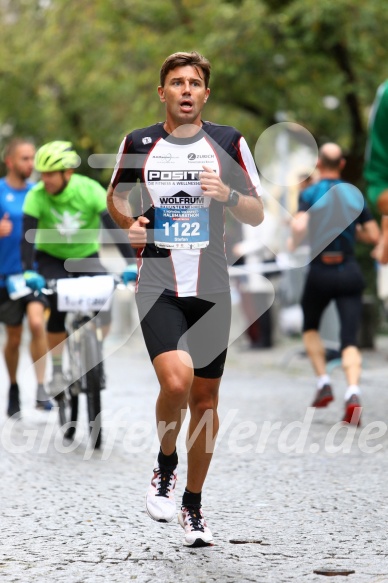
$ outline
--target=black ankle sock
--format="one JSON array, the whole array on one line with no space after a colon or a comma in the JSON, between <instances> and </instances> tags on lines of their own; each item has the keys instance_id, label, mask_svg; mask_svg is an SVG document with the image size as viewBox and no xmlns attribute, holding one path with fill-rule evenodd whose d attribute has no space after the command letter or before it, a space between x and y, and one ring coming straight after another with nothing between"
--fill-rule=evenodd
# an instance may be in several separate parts
<instances>
[{"instance_id":1,"label":"black ankle sock","mask_svg":"<svg viewBox=\"0 0 388 583\"><path fill-rule=\"evenodd\" d=\"M17 391L19 388L17 383L11 383L10 386L10 390L15 391Z\"/></svg>"},{"instance_id":2,"label":"black ankle sock","mask_svg":"<svg viewBox=\"0 0 388 583\"><path fill-rule=\"evenodd\" d=\"M161 466L174 469L177 467L178 463L178 457L176 449L173 453L169 455L165 455L162 451L161 448L158 455L158 460L159 466Z\"/></svg>"},{"instance_id":3,"label":"black ankle sock","mask_svg":"<svg viewBox=\"0 0 388 583\"><path fill-rule=\"evenodd\" d=\"M182 499L182 506L201 506L201 492L197 493L190 492L186 487Z\"/></svg>"}]
</instances>

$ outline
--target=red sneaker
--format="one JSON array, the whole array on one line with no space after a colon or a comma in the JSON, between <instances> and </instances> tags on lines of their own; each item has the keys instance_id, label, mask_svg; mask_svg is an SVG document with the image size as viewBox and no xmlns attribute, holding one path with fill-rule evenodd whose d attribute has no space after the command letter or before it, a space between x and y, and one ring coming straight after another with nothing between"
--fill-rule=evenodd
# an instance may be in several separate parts
<instances>
[{"instance_id":1,"label":"red sneaker","mask_svg":"<svg viewBox=\"0 0 388 583\"><path fill-rule=\"evenodd\" d=\"M345 412L342 421L346 423L358 426L361 425L361 419L362 407L358 395L354 394L345 402Z\"/></svg>"},{"instance_id":2,"label":"red sneaker","mask_svg":"<svg viewBox=\"0 0 388 583\"><path fill-rule=\"evenodd\" d=\"M311 406L313 407L320 408L326 407L330 402L334 400L334 395L333 397L332 389L330 385L327 384L317 391L315 398Z\"/></svg>"}]
</instances>

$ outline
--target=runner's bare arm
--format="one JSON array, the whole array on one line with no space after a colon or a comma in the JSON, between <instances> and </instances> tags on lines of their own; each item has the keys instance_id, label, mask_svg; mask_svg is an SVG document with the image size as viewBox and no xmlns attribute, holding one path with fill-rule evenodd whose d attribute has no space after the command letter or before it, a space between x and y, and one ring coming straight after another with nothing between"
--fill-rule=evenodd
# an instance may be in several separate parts
<instances>
[{"instance_id":1,"label":"runner's bare arm","mask_svg":"<svg viewBox=\"0 0 388 583\"><path fill-rule=\"evenodd\" d=\"M373 219L361 224L356 224L356 239L363 243L377 245L379 241L380 235L380 230L377 221Z\"/></svg>"},{"instance_id":2,"label":"runner's bare arm","mask_svg":"<svg viewBox=\"0 0 388 583\"><path fill-rule=\"evenodd\" d=\"M242 196L242 194L239 198L239 202L236 206L229 209L236 219L240 221L241 223L248 224L252 226L258 226L263 221L264 217L264 210L263 206L262 199L251 196Z\"/></svg>"},{"instance_id":3,"label":"runner's bare arm","mask_svg":"<svg viewBox=\"0 0 388 583\"><path fill-rule=\"evenodd\" d=\"M131 209L128 200L128 192L123 192L121 193L114 189L110 184L107 193L107 208L111 217L118 226L125 230L129 230L129 229L135 221L131 213Z\"/></svg>"},{"instance_id":4,"label":"runner's bare arm","mask_svg":"<svg viewBox=\"0 0 388 583\"><path fill-rule=\"evenodd\" d=\"M237 220L245 224L249 224L252 226L257 226L264 220L264 213L263 204L261 198L257 198L252 196L245 196L240 194L237 205L232 207L228 207ZM220 177L209 167L203 166L204 170L200 175L201 187L205 195L218 201L224 203L228 201L231 189L230 187L223 183Z\"/></svg>"},{"instance_id":5,"label":"runner's bare arm","mask_svg":"<svg viewBox=\"0 0 388 583\"><path fill-rule=\"evenodd\" d=\"M131 208L129 204L126 192L122 193L115 191L112 185L110 185L107 194L107 207L110 214L115 223L124 230L127 231L129 242L133 248L143 248L147 241L146 225L150 221L145 217L141 216L135 219L131 216Z\"/></svg>"},{"instance_id":6,"label":"runner's bare arm","mask_svg":"<svg viewBox=\"0 0 388 583\"><path fill-rule=\"evenodd\" d=\"M295 250L301 243L307 235L309 220L309 214L304 211L299 211L292 219L290 224L291 230L291 235L287 243L288 250L291 252Z\"/></svg>"},{"instance_id":7,"label":"runner's bare arm","mask_svg":"<svg viewBox=\"0 0 388 583\"><path fill-rule=\"evenodd\" d=\"M381 219L381 233L379 241L375 248L373 250L371 254L378 262L384 265L388 264L388 216L383 216Z\"/></svg>"}]
</instances>

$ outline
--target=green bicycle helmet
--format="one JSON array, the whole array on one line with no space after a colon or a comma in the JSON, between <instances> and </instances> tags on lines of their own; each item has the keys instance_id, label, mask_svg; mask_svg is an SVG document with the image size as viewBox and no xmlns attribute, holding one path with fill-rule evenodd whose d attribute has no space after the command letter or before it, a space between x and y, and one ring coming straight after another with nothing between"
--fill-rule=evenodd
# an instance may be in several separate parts
<instances>
[{"instance_id":1,"label":"green bicycle helmet","mask_svg":"<svg viewBox=\"0 0 388 583\"><path fill-rule=\"evenodd\" d=\"M69 169L78 167L81 161L71 142L65 141L54 141L46 144L39 148L35 157L35 169L39 172L48 172L63 171Z\"/></svg>"}]
</instances>

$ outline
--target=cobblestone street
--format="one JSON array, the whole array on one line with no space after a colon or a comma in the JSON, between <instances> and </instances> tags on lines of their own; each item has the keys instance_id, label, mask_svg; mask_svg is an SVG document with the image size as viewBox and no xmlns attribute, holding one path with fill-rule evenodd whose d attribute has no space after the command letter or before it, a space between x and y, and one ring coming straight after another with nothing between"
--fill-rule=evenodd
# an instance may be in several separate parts
<instances>
[{"instance_id":1,"label":"cobblestone street","mask_svg":"<svg viewBox=\"0 0 388 583\"><path fill-rule=\"evenodd\" d=\"M47 413L34 409L35 383L26 344L21 359L22 419L15 422L5 417L7 386L2 382L0 412L2 500L0 579L5 582L152 582L292 582L317 582L325 580L316 570L354 570L345 580L360 583L388 583L388 569L386 477L388 473L387 392L388 345L385 338L378 339L377 350L364 352L364 367L361 386L364 409L361 429L349 428L338 424L342 415L345 380L338 366L331 370L336 399L326 410L309 409L315 387L310 365L301 352L301 340L283 340L272 350L245 351L242 337L230 349L220 397L220 434L203 495L204 512L217 544L209 549L189 549L182 546L183 531L177 523L159 524L150 520L144 509L144 496L158 448L154 425L154 405L158 386L138 331L127 343L116 334L106 341L108 389L103 394L103 449L93 452L88 446L85 409L80 410L82 422L75 442L66 449L62 443L55 410ZM178 500L184 490L186 465L183 432L179 445ZM2 363L1 378L7 378Z\"/></svg>"}]
</instances>

